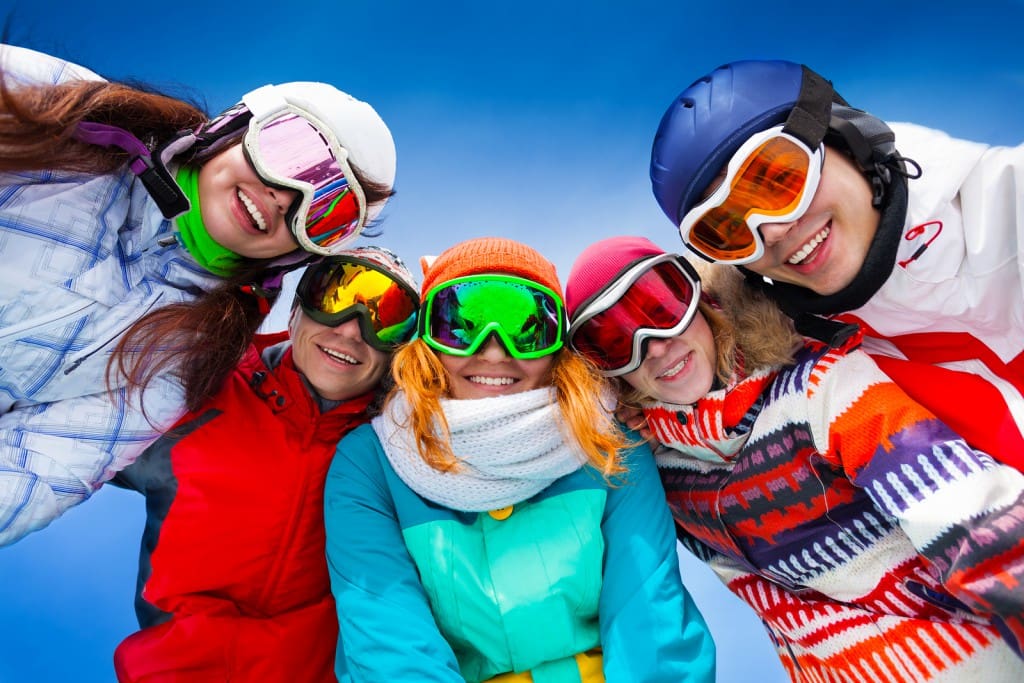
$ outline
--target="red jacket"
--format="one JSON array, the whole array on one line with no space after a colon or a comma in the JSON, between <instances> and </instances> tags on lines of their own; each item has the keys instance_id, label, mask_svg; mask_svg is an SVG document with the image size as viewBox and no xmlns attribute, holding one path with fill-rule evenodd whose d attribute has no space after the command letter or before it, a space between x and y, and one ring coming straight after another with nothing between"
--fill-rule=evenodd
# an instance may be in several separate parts
<instances>
[{"instance_id":1,"label":"red jacket","mask_svg":"<svg viewBox=\"0 0 1024 683\"><path fill-rule=\"evenodd\" d=\"M293 365L290 347L272 372L259 357L262 349L286 336L259 337L219 394L199 411L187 414L120 477L120 483L139 490L147 496L147 522L143 540L136 608L143 629L124 640L115 651L115 668L120 681L257 682L334 681L333 665L337 639L337 625L324 552L323 489L326 473L340 437L362 422L372 394L350 400L323 414Z\"/></svg>"}]
</instances>

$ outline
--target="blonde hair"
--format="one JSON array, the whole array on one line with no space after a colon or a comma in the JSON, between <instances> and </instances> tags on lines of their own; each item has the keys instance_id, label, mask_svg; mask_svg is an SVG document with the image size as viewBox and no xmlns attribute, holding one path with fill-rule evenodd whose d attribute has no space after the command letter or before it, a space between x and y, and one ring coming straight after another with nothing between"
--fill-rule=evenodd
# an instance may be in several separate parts
<instances>
[{"instance_id":1,"label":"blonde hair","mask_svg":"<svg viewBox=\"0 0 1024 683\"><path fill-rule=\"evenodd\" d=\"M555 356L550 372L550 381L564 420L563 425L566 438L575 441L590 463L606 477L623 472L618 451L633 445L601 404L600 397L609 391L609 386L593 365L564 347ZM393 399L397 391L403 391L410 407L409 425L401 425L412 430L420 456L432 467L441 471L454 471L459 465L450 443L450 430L439 402L450 390L449 376L434 350L419 338L401 347L394 355L392 369L395 387L388 395L385 406Z\"/></svg>"},{"instance_id":2,"label":"blonde hair","mask_svg":"<svg viewBox=\"0 0 1024 683\"><path fill-rule=\"evenodd\" d=\"M802 345L802 339L795 330L791 319L783 313L775 303L762 293L746 285L742 274L736 267L703 263L694 265L701 277L703 289L715 305L702 304L702 311L710 309L705 315L714 333L719 358L717 365L719 379L725 383L741 367L747 375L764 367L791 364L795 353Z\"/></svg>"}]
</instances>

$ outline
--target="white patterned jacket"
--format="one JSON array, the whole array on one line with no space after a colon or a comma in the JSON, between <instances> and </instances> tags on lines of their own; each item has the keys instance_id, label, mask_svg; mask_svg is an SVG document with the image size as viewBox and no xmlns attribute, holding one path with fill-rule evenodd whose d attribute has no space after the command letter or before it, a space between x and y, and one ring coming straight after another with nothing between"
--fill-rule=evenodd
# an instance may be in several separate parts
<instances>
[{"instance_id":1,"label":"white patterned jacket","mask_svg":"<svg viewBox=\"0 0 1024 683\"><path fill-rule=\"evenodd\" d=\"M142 397L146 415L138 409L138 397L129 406L122 387L107 393L106 366L118 338L135 320L156 307L192 299L199 289L208 289L218 280L200 268L175 239L173 223L165 219L133 174L128 171L103 176L50 172L0 174L0 547L48 524L68 508L85 500L103 483L134 460L161 431L183 413L183 393L180 385L166 377L153 382ZM0 61L9 83L48 82L100 78L84 68L29 50L0 45Z\"/></svg>"}]
</instances>

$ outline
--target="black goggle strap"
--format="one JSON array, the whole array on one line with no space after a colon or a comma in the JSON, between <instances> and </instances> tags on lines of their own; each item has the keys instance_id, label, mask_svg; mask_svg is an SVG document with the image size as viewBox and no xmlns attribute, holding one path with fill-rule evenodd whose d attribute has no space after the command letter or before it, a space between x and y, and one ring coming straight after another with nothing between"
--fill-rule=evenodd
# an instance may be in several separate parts
<instances>
[{"instance_id":1,"label":"black goggle strap","mask_svg":"<svg viewBox=\"0 0 1024 683\"><path fill-rule=\"evenodd\" d=\"M822 143L829 129L833 101L837 96L832 87L831 83L807 67L802 65L803 74L800 91L793 109L789 115L782 131L796 138L815 151Z\"/></svg>"},{"instance_id":2,"label":"black goggle strap","mask_svg":"<svg viewBox=\"0 0 1024 683\"><path fill-rule=\"evenodd\" d=\"M153 155L143 142L128 131L116 126L86 121L78 122L72 136L76 139L90 144L107 147L117 147L134 156L129 163L130 168L140 180L161 211L164 218L170 219L187 212L191 206L189 200L170 174L160 156L154 161ZM190 147L195 140L190 132L186 132L173 139L169 145L177 143L184 148ZM185 140L187 144L180 145Z\"/></svg>"}]
</instances>

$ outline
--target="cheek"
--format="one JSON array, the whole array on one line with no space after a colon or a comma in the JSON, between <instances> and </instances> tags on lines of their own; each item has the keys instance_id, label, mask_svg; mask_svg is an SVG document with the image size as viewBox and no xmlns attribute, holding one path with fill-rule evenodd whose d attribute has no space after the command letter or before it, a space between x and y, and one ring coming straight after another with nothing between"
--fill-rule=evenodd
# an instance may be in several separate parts
<instances>
[{"instance_id":1,"label":"cheek","mask_svg":"<svg viewBox=\"0 0 1024 683\"><path fill-rule=\"evenodd\" d=\"M643 365L638 369L621 377L626 384L633 389L645 395L658 399L657 393L657 386L652 377Z\"/></svg>"},{"instance_id":2,"label":"cheek","mask_svg":"<svg viewBox=\"0 0 1024 683\"><path fill-rule=\"evenodd\" d=\"M450 377L457 376L462 364L462 359L447 354L439 353L438 352L437 357L440 363Z\"/></svg>"},{"instance_id":3,"label":"cheek","mask_svg":"<svg viewBox=\"0 0 1024 683\"><path fill-rule=\"evenodd\" d=\"M375 361L371 376L372 380L375 384L383 380L390 368L391 360L390 354L379 352L375 350Z\"/></svg>"},{"instance_id":4,"label":"cheek","mask_svg":"<svg viewBox=\"0 0 1024 683\"><path fill-rule=\"evenodd\" d=\"M526 377L529 388L538 388L552 384L551 371L554 365L554 356L548 356L542 358L524 361L519 361L522 369Z\"/></svg>"}]
</instances>

